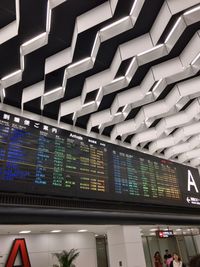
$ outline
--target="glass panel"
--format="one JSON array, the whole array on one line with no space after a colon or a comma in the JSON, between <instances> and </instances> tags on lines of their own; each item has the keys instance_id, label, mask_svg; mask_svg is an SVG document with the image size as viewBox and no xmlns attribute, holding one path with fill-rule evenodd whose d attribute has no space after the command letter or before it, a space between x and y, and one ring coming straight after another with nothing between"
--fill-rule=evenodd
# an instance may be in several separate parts
<instances>
[{"instance_id":1,"label":"glass panel","mask_svg":"<svg viewBox=\"0 0 200 267\"><path fill-rule=\"evenodd\" d=\"M195 255L197 254L196 250L192 236L184 236L186 246L188 253L189 259L190 259Z\"/></svg>"},{"instance_id":2,"label":"glass panel","mask_svg":"<svg viewBox=\"0 0 200 267\"><path fill-rule=\"evenodd\" d=\"M150 267L154 267L152 265L150 253L148 244L147 239L146 237L142 237L143 246L145 258L146 264L146 266Z\"/></svg>"}]
</instances>

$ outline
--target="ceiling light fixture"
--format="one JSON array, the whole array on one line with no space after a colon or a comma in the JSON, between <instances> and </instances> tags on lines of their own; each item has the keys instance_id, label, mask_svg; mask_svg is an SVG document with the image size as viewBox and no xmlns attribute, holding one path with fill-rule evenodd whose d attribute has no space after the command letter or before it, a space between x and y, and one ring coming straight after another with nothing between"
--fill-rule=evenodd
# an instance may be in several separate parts
<instances>
[{"instance_id":1,"label":"ceiling light fixture","mask_svg":"<svg viewBox=\"0 0 200 267\"><path fill-rule=\"evenodd\" d=\"M182 18L183 17L179 17L173 27L165 40L164 44L165 42L166 44L174 32L176 28L180 22Z\"/></svg>"},{"instance_id":2,"label":"ceiling light fixture","mask_svg":"<svg viewBox=\"0 0 200 267\"><path fill-rule=\"evenodd\" d=\"M18 73L23 72L20 70L22 69L18 70L6 76L1 79L3 81L12 77L13 76L17 75Z\"/></svg>"},{"instance_id":3,"label":"ceiling light fixture","mask_svg":"<svg viewBox=\"0 0 200 267\"><path fill-rule=\"evenodd\" d=\"M84 106L82 107L86 107L95 103L95 101L91 101L82 105Z\"/></svg>"},{"instance_id":4,"label":"ceiling light fixture","mask_svg":"<svg viewBox=\"0 0 200 267\"><path fill-rule=\"evenodd\" d=\"M114 83L122 80L126 78L124 76L120 76L122 77L119 77L111 81L111 85L112 84Z\"/></svg>"},{"instance_id":5,"label":"ceiling light fixture","mask_svg":"<svg viewBox=\"0 0 200 267\"><path fill-rule=\"evenodd\" d=\"M41 38L47 34L48 33L44 32L40 34L33 38L22 44L22 47L24 47L31 44L32 43L36 41Z\"/></svg>"},{"instance_id":6,"label":"ceiling light fixture","mask_svg":"<svg viewBox=\"0 0 200 267\"><path fill-rule=\"evenodd\" d=\"M135 0L131 9L130 14L131 16L135 8L138 1L139 0Z\"/></svg>"},{"instance_id":7,"label":"ceiling light fixture","mask_svg":"<svg viewBox=\"0 0 200 267\"><path fill-rule=\"evenodd\" d=\"M51 233L58 233L62 232L62 230L52 230Z\"/></svg>"},{"instance_id":8,"label":"ceiling light fixture","mask_svg":"<svg viewBox=\"0 0 200 267\"><path fill-rule=\"evenodd\" d=\"M66 69L70 69L76 67L85 62L91 59L90 57L86 57L86 58L74 63L67 67L69 68Z\"/></svg>"},{"instance_id":9,"label":"ceiling light fixture","mask_svg":"<svg viewBox=\"0 0 200 267\"><path fill-rule=\"evenodd\" d=\"M184 15L188 15L196 11L200 10L200 6L198 6L196 7L191 9L185 12Z\"/></svg>"},{"instance_id":10,"label":"ceiling light fixture","mask_svg":"<svg viewBox=\"0 0 200 267\"><path fill-rule=\"evenodd\" d=\"M19 234L27 234L32 232L29 230L22 230L24 231L20 231Z\"/></svg>"},{"instance_id":11,"label":"ceiling light fixture","mask_svg":"<svg viewBox=\"0 0 200 267\"><path fill-rule=\"evenodd\" d=\"M100 87L96 96L95 100L97 101L99 97L102 90L102 87Z\"/></svg>"},{"instance_id":12,"label":"ceiling light fixture","mask_svg":"<svg viewBox=\"0 0 200 267\"><path fill-rule=\"evenodd\" d=\"M161 44L159 45L158 45L152 48L140 53L137 55L138 57L146 54L155 50L156 50L161 47L165 47L163 46L165 45Z\"/></svg>"},{"instance_id":13,"label":"ceiling light fixture","mask_svg":"<svg viewBox=\"0 0 200 267\"><path fill-rule=\"evenodd\" d=\"M200 53L198 54L197 55L193 60L192 59L191 65L194 65L196 61L200 58Z\"/></svg>"},{"instance_id":14,"label":"ceiling light fixture","mask_svg":"<svg viewBox=\"0 0 200 267\"><path fill-rule=\"evenodd\" d=\"M126 104L122 110L122 112L126 112L125 111L128 106L128 104Z\"/></svg>"},{"instance_id":15,"label":"ceiling light fixture","mask_svg":"<svg viewBox=\"0 0 200 267\"><path fill-rule=\"evenodd\" d=\"M63 89L62 87L58 87L58 88L52 90L44 94L44 96L46 96L54 93Z\"/></svg>"},{"instance_id":16,"label":"ceiling light fixture","mask_svg":"<svg viewBox=\"0 0 200 267\"><path fill-rule=\"evenodd\" d=\"M129 65L129 66L125 74L125 76L129 76L128 75L133 65L136 60L136 56L135 58L134 56L130 64Z\"/></svg>"},{"instance_id":17,"label":"ceiling light fixture","mask_svg":"<svg viewBox=\"0 0 200 267\"><path fill-rule=\"evenodd\" d=\"M79 233L86 232L88 232L88 230L84 229L80 229L82 230L78 230Z\"/></svg>"},{"instance_id":18,"label":"ceiling light fixture","mask_svg":"<svg viewBox=\"0 0 200 267\"><path fill-rule=\"evenodd\" d=\"M107 30L121 23L122 22L123 22L129 19L131 17L127 16L123 18L119 20L118 20L115 22L101 29L100 32L106 31Z\"/></svg>"}]
</instances>

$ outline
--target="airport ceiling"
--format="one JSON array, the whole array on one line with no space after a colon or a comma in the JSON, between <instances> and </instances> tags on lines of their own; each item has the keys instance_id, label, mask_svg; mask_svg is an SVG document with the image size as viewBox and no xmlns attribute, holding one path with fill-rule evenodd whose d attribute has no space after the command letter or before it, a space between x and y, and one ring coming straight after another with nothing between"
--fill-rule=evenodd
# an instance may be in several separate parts
<instances>
[{"instance_id":1,"label":"airport ceiling","mask_svg":"<svg viewBox=\"0 0 200 267\"><path fill-rule=\"evenodd\" d=\"M196 167L200 166L200 36L200 0L65 0L0 0L0 89L1 101L6 104L85 129L88 134L95 132L109 137L111 141L116 139L129 144L134 149L144 149L150 153L160 155L170 159L176 159L182 163L188 163Z\"/></svg>"}]
</instances>

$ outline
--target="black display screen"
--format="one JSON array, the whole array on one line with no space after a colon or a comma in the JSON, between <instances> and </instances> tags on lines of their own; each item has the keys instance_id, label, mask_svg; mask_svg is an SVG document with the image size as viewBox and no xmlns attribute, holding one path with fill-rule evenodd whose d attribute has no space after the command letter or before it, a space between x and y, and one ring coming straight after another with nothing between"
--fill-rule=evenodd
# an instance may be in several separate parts
<instances>
[{"instance_id":1,"label":"black display screen","mask_svg":"<svg viewBox=\"0 0 200 267\"><path fill-rule=\"evenodd\" d=\"M143 203L169 205L175 206L198 207L200 204L200 180L198 170L193 168L162 159L146 154L72 132L4 112L0 112L0 191L5 192L18 192L34 194L39 194L79 198L111 200L123 202Z\"/></svg>"}]
</instances>

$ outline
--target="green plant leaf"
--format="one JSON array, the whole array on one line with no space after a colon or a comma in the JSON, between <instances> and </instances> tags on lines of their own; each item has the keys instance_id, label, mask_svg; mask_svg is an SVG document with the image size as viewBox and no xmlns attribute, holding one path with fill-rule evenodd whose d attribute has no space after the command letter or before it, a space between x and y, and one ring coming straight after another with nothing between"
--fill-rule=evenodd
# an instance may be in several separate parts
<instances>
[{"instance_id":1,"label":"green plant leaf","mask_svg":"<svg viewBox=\"0 0 200 267\"><path fill-rule=\"evenodd\" d=\"M58 253L53 253L53 257L54 255L58 260L60 264L60 267L74 267L75 265L73 263L75 259L79 256L79 251L78 253L77 249L72 249L68 251L64 250L62 252Z\"/></svg>"}]
</instances>

